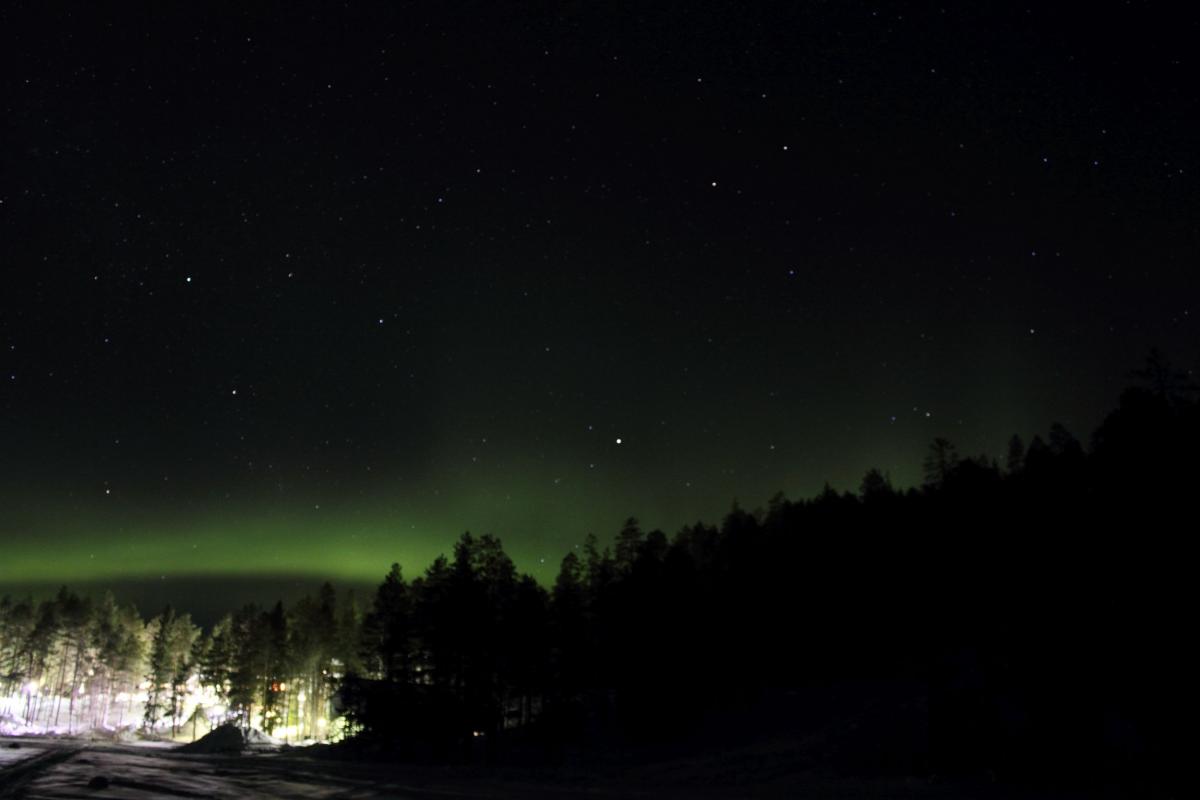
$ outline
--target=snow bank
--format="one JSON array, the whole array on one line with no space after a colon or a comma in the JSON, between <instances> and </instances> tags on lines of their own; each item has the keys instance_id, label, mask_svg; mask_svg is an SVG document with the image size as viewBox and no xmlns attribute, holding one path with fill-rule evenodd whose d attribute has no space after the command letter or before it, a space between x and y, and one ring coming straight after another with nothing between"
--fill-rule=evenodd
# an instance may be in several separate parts
<instances>
[{"instance_id":1,"label":"snow bank","mask_svg":"<svg viewBox=\"0 0 1200 800\"><path fill-rule=\"evenodd\" d=\"M0 736L23 736L41 732L40 730L28 725L25 720L21 719L10 714L5 713L0 715Z\"/></svg>"}]
</instances>

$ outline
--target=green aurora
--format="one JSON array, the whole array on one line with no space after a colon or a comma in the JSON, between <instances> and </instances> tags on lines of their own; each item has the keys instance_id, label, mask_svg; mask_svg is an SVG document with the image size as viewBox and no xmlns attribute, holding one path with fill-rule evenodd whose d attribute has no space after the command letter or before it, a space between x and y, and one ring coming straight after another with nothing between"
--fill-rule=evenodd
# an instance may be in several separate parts
<instances>
[{"instance_id":1,"label":"green aurora","mask_svg":"<svg viewBox=\"0 0 1200 800\"><path fill-rule=\"evenodd\" d=\"M669 492L637 486L633 480L570 477L532 481L516 475L489 483L497 488L420 489L405 497L394 491L390 500L361 495L333 500L276 498L239 504L226 502L224 510L214 511L195 501L176 506L143 498L126 498L120 490L69 506L51 501L32 503L9 500L5 506L22 510L5 521L5 555L0 561L0 586L50 582L96 581L181 575L208 576L300 575L322 580L369 581L378 579L395 560L411 575L422 571L440 554L449 554L462 531L499 535L519 568L549 585L563 556L592 532L606 543L627 517L636 515L645 529L661 528L669 534L697 520L717 524L736 498L745 508L763 507L773 490L763 491L752 475L741 489L713 491L717 477L680 482ZM809 496L821 488L819 482L805 487Z\"/></svg>"}]
</instances>

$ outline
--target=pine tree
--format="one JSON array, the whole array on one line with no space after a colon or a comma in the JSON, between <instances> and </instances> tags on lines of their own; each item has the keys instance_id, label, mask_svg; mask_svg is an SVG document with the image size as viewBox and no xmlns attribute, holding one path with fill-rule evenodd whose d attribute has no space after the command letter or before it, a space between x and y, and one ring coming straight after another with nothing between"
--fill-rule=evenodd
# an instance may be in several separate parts
<instances>
[{"instance_id":1,"label":"pine tree","mask_svg":"<svg viewBox=\"0 0 1200 800\"><path fill-rule=\"evenodd\" d=\"M895 492L889 477L876 468L871 468L864 476L860 485L860 496L864 503L877 503L895 497Z\"/></svg>"},{"instance_id":2,"label":"pine tree","mask_svg":"<svg viewBox=\"0 0 1200 800\"><path fill-rule=\"evenodd\" d=\"M277 602L273 609L262 617L260 629L263 640L262 676L262 726L267 733L271 733L281 722L281 717L286 711L286 682L290 675L288 647L288 632L287 619L281 602Z\"/></svg>"},{"instance_id":3,"label":"pine tree","mask_svg":"<svg viewBox=\"0 0 1200 800\"><path fill-rule=\"evenodd\" d=\"M630 516L625 522L616 538L615 549L615 562L617 571L622 574L628 574L632 569L638 553L643 537L638 520Z\"/></svg>"},{"instance_id":4,"label":"pine tree","mask_svg":"<svg viewBox=\"0 0 1200 800\"><path fill-rule=\"evenodd\" d=\"M242 729L250 728L254 709L261 701L261 676L265 674L265 645L258 608L252 604L245 607L233 617L231 630L232 644L232 657L230 661L228 701L230 708Z\"/></svg>"},{"instance_id":5,"label":"pine tree","mask_svg":"<svg viewBox=\"0 0 1200 800\"><path fill-rule=\"evenodd\" d=\"M933 440L924 462L924 470L927 487L938 488L943 487L959 460L956 449L953 444L944 438L938 437Z\"/></svg>"},{"instance_id":6,"label":"pine tree","mask_svg":"<svg viewBox=\"0 0 1200 800\"><path fill-rule=\"evenodd\" d=\"M144 708L143 723L146 730L152 732L168 707L163 695L174 674L171 661L171 630L175 615L174 610L169 604L157 619L151 625L155 626L149 660L149 671L146 677L149 684L146 702Z\"/></svg>"},{"instance_id":7,"label":"pine tree","mask_svg":"<svg viewBox=\"0 0 1200 800\"><path fill-rule=\"evenodd\" d=\"M1009 475L1016 475L1024 469L1025 450L1022 439L1015 433L1010 439L1008 445L1006 461L1006 468Z\"/></svg>"}]
</instances>

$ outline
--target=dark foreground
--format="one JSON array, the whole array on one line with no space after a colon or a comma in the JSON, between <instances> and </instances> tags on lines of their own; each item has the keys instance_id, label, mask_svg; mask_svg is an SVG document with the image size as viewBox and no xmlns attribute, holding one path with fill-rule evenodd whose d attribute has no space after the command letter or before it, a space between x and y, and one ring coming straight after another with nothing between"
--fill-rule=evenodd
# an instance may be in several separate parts
<instances>
[{"instance_id":1,"label":"dark foreground","mask_svg":"<svg viewBox=\"0 0 1200 800\"><path fill-rule=\"evenodd\" d=\"M775 742L701 759L682 759L615 770L570 768L505 770L476 767L411 767L371 761L335 761L319 751L291 750L235 755L187 755L170 746L102 744L75 739L0 739L0 798L340 798L377 798L720 797L905 798L1059 798L1085 795L1002 785L986 780L893 777L872 779L833 776L814 770L795 774L787 766L795 743Z\"/></svg>"}]
</instances>

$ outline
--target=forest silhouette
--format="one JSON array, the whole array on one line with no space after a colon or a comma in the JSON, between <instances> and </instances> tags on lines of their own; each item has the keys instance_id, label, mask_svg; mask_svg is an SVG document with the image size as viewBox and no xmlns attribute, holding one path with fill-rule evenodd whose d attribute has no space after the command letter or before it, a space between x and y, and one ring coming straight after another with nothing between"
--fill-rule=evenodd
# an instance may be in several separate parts
<instances>
[{"instance_id":1,"label":"forest silhouette","mask_svg":"<svg viewBox=\"0 0 1200 800\"><path fill-rule=\"evenodd\" d=\"M987 456L962 456L943 438L930 444L923 486L898 491L880 470L867 471L856 494L827 488L809 501L774 496L763 510L732 509L719 524L695 523L670 536L629 519L610 544L591 536L566 555L551 588L519 573L495 536L463 534L450 553L411 578L395 563L364 608L328 586L288 608L246 606L204 631L169 607L149 621L109 596L91 600L65 589L43 602L5 597L0 605L0 694L34 680L52 689L36 699L45 718L70 717L76 696L62 686L89 685L89 696L111 698L87 711L92 724L128 725L116 696L149 682L142 726L186 727L178 699L192 676L222 697L240 724L270 731L285 719L317 737L321 714L344 717L351 746L415 761L555 762L592 749L714 747L788 733L821 732L811 763L850 774L987 775L1008 780L1181 781L1193 674L1189 657L1191 550L1200 413L1195 384L1154 353L1085 445L1060 424L1026 443L1014 435L1002 464Z\"/></svg>"}]
</instances>

